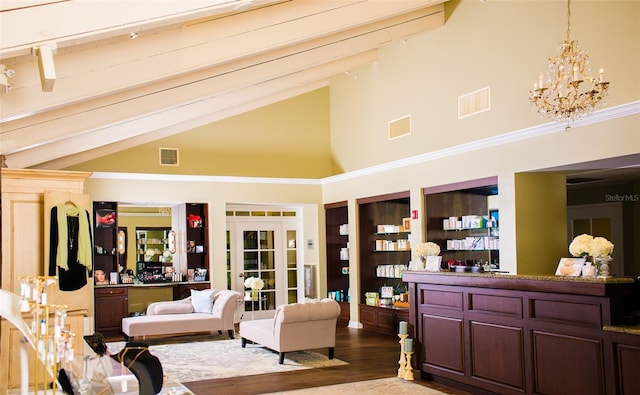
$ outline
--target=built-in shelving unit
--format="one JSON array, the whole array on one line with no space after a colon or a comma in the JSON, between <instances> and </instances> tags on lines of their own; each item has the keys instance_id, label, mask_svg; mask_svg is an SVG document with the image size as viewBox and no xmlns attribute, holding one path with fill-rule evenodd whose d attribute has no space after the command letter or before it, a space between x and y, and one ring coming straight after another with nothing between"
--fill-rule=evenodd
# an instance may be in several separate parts
<instances>
[{"instance_id":1,"label":"built-in shelving unit","mask_svg":"<svg viewBox=\"0 0 640 395\"><path fill-rule=\"evenodd\" d=\"M385 195L358 199L358 216L360 267L360 280L362 295L358 295L360 303L360 318L365 329L369 329L392 334L397 332L397 325L399 321L408 320L408 310L393 308L393 298L383 298L381 292L383 287L391 287L393 295L406 290L406 285L402 280L402 272L406 269L411 258L410 231L405 226L410 215L410 206L409 191ZM377 302L366 296L377 293L379 297ZM381 303L385 299L388 304Z\"/></svg>"},{"instance_id":2,"label":"built-in shelving unit","mask_svg":"<svg viewBox=\"0 0 640 395\"><path fill-rule=\"evenodd\" d=\"M326 243L327 265L327 284L328 296L336 299L341 304L341 313L337 320L342 324L346 323L350 320L349 307L349 255L348 232L349 228L348 221L348 212L347 201L325 204Z\"/></svg>"},{"instance_id":3,"label":"built-in shelving unit","mask_svg":"<svg viewBox=\"0 0 640 395\"><path fill-rule=\"evenodd\" d=\"M171 268L169 273L173 273L172 254L169 254L169 233L172 229L165 227L148 227L140 228L136 227L136 234L137 260L137 274L139 278L143 276L142 281L149 282L144 276L150 279L154 276L159 280L164 280L167 268Z\"/></svg>"},{"instance_id":4,"label":"built-in shelving unit","mask_svg":"<svg viewBox=\"0 0 640 395\"><path fill-rule=\"evenodd\" d=\"M94 244L94 270L103 270L108 277L110 272L119 272L118 261L117 232L118 232L117 219L117 210L118 206L117 202L93 202Z\"/></svg>"},{"instance_id":5,"label":"built-in shelving unit","mask_svg":"<svg viewBox=\"0 0 640 395\"><path fill-rule=\"evenodd\" d=\"M207 219L208 205L197 203L186 203L185 207L186 213L186 260L187 278L191 281L190 274L193 270L195 281L209 281L210 271L209 272L208 243L208 226ZM202 273L201 268L207 272L203 277L197 273Z\"/></svg>"},{"instance_id":6,"label":"built-in shelving unit","mask_svg":"<svg viewBox=\"0 0 640 395\"><path fill-rule=\"evenodd\" d=\"M434 242L440 246L441 250L443 270L448 270L450 263L460 266L480 266L484 268L499 269L499 212L496 198L498 194L497 177L490 177L471 181L434 187L425 188L426 233L428 241Z\"/></svg>"}]
</instances>

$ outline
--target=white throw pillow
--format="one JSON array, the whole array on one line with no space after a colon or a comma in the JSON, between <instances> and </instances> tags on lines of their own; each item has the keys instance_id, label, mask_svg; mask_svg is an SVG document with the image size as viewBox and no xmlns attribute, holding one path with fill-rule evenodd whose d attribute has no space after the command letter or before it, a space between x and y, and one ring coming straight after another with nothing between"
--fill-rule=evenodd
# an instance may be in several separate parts
<instances>
[{"instance_id":1,"label":"white throw pillow","mask_svg":"<svg viewBox=\"0 0 640 395\"><path fill-rule=\"evenodd\" d=\"M191 289L191 304L192 302L194 312L199 313L206 313L211 314L213 306L214 301L213 301L215 290L204 290L200 291Z\"/></svg>"}]
</instances>

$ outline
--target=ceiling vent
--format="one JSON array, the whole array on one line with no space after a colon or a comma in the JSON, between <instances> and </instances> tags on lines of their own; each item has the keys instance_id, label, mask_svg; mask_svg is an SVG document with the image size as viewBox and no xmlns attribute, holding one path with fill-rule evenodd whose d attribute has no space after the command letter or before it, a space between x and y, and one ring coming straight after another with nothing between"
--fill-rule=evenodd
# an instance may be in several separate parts
<instances>
[{"instance_id":1,"label":"ceiling vent","mask_svg":"<svg viewBox=\"0 0 640 395\"><path fill-rule=\"evenodd\" d=\"M490 110L490 86L486 87L458 97L458 118L460 119Z\"/></svg>"},{"instance_id":2,"label":"ceiling vent","mask_svg":"<svg viewBox=\"0 0 640 395\"><path fill-rule=\"evenodd\" d=\"M408 115L388 122L388 139L390 140L411 134L411 117L412 116Z\"/></svg>"},{"instance_id":3,"label":"ceiling vent","mask_svg":"<svg viewBox=\"0 0 640 395\"><path fill-rule=\"evenodd\" d=\"M178 158L179 158L178 152L178 148L160 148L159 151L160 166L178 166L179 164Z\"/></svg>"}]
</instances>

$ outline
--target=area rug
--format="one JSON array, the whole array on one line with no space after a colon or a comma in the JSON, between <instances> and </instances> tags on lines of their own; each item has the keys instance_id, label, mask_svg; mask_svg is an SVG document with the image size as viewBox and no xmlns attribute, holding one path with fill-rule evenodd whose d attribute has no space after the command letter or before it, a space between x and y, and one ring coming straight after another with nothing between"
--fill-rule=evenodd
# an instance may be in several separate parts
<instances>
[{"instance_id":1,"label":"area rug","mask_svg":"<svg viewBox=\"0 0 640 395\"><path fill-rule=\"evenodd\" d=\"M317 352L307 351L288 352L282 365L278 364L279 357L277 353L256 344L247 344L245 349L241 347L241 342L240 338L230 339L220 336L205 338L199 337L169 339L165 342L161 341L149 341L151 354L155 355L161 362L164 374L182 383L212 379L282 372L297 370L345 365L347 363L338 359L330 359L326 356ZM111 342L107 344L110 353L115 354L124 347L125 342Z\"/></svg>"},{"instance_id":2,"label":"area rug","mask_svg":"<svg viewBox=\"0 0 640 395\"><path fill-rule=\"evenodd\" d=\"M445 393L399 378L387 378L383 379L379 379L350 383L310 388L306 389L271 393L262 395L275 395L279 394L286 395L304 395L327 394L355 395L372 394L414 395L446 395Z\"/></svg>"}]
</instances>

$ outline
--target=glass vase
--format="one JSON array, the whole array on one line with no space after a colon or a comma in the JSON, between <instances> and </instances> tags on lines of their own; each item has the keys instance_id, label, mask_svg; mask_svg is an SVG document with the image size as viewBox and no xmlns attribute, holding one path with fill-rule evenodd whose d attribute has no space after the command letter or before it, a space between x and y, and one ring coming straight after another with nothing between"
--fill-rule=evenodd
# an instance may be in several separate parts
<instances>
[{"instance_id":1,"label":"glass vase","mask_svg":"<svg viewBox=\"0 0 640 395\"><path fill-rule=\"evenodd\" d=\"M253 301L257 301L258 300L259 290L257 289L252 289L252 299Z\"/></svg>"},{"instance_id":2,"label":"glass vase","mask_svg":"<svg viewBox=\"0 0 640 395\"><path fill-rule=\"evenodd\" d=\"M601 278L606 278L611 276L610 271L610 264L612 260L612 258L608 257L599 257L594 259L597 263L598 269L598 277Z\"/></svg>"},{"instance_id":3,"label":"glass vase","mask_svg":"<svg viewBox=\"0 0 640 395\"><path fill-rule=\"evenodd\" d=\"M593 264L591 262L587 261L584 265L582 269L582 277L586 277L591 278L596 277L597 271L597 267Z\"/></svg>"}]
</instances>

